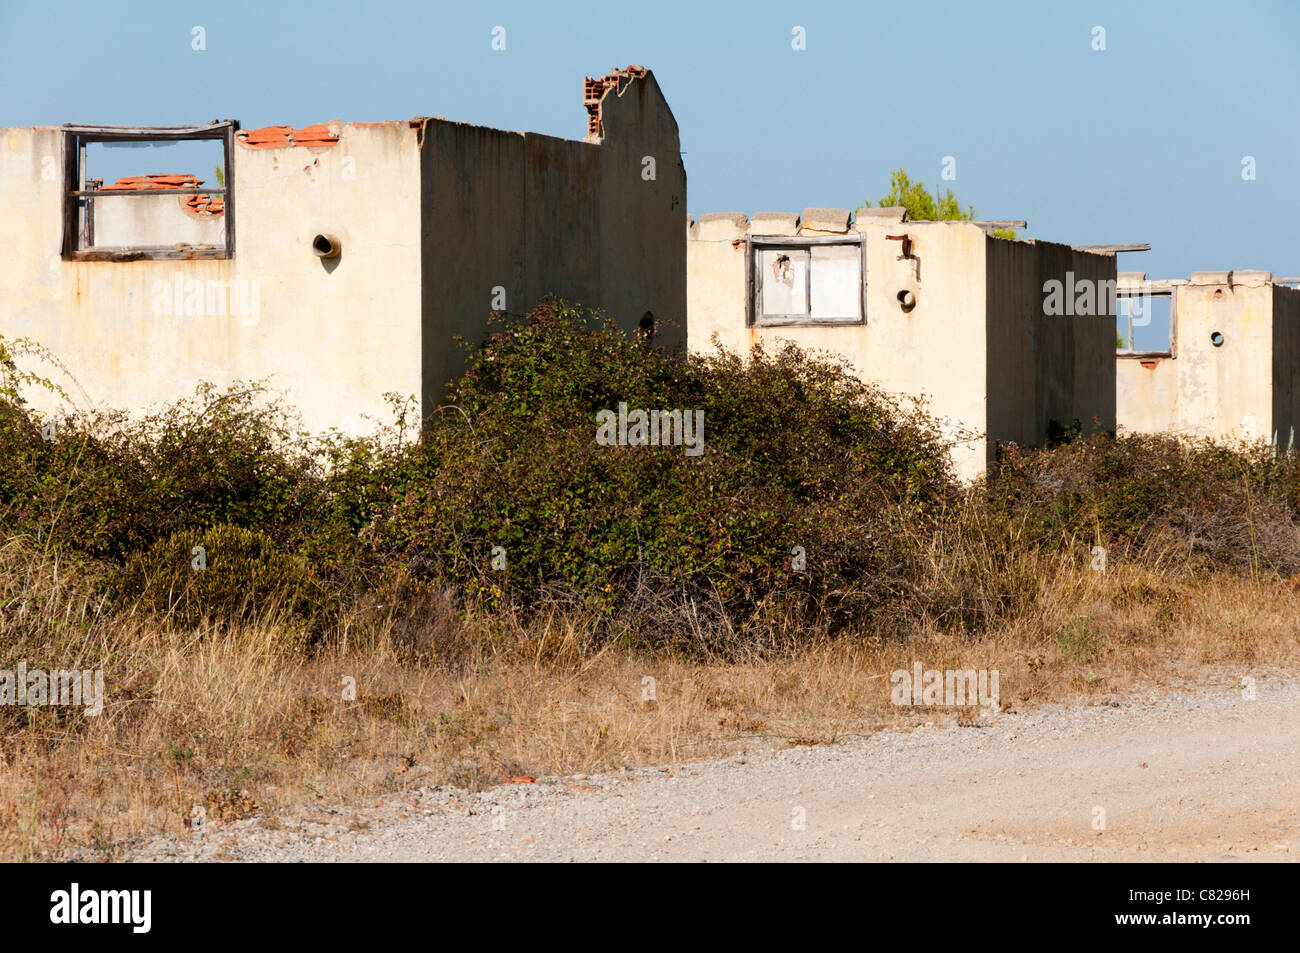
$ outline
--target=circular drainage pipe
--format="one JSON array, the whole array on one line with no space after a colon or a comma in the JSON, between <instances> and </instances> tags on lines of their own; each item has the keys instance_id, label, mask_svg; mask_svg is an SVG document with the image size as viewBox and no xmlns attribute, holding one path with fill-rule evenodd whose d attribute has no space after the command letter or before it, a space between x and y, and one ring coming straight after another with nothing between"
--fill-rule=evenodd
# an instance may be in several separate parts
<instances>
[{"instance_id":1,"label":"circular drainage pipe","mask_svg":"<svg viewBox=\"0 0 1300 953\"><path fill-rule=\"evenodd\" d=\"M335 258L341 253L341 243L334 235L323 233L315 236L311 244L313 253L319 258Z\"/></svg>"}]
</instances>

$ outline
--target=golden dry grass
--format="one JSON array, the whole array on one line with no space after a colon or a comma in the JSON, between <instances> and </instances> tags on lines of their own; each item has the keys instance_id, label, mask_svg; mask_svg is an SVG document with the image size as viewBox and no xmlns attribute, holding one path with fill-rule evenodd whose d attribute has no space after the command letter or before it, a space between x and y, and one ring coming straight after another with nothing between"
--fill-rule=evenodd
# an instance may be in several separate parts
<instances>
[{"instance_id":1,"label":"golden dry grass","mask_svg":"<svg viewBox=\"0 0 1300 953\"><path fill-rule=\"evenodd\" d=\"M0 708L0 858L55 859L81 848L110 859L138 837L183 830L195 805L206 805L210 817L228 818L259 809L270 825L314 805L355 804L382 792L435 783L477 788L523 773L540 779L627 765L677 762L770 745L818 744L888 726L969 718L973 710L893 707L889 674L919 661L927 668L998 669L1003 708L1110 695L1150 686L1215 682L1229 687L1243 676L1296 667L1300 654L1300 588L1288 580L1174 572L1157 555L1096 573L1075 561L1025 555L1015 565L985 566L984 596L1020 593L1001 622L968 632L925 618L894 633L809 634L803 647L775 657L717 661L588 646L584 620L559 616L547 622L465 621L444 614L420 624L441 627L433 658L414 658L395 623L304 655L270 625L177 632L144 618L102 617L96 597L53 559L13 541L0 552L0 635L9 657L52 667L104 667L108 702L98 718L54 708ZM968 550L959 562L935 553L932 585L959 603L962 585L946 577L959 564L967 575L980 560ZM350 678L356 698L344 696Z\"/></svg>"}]
</instances>

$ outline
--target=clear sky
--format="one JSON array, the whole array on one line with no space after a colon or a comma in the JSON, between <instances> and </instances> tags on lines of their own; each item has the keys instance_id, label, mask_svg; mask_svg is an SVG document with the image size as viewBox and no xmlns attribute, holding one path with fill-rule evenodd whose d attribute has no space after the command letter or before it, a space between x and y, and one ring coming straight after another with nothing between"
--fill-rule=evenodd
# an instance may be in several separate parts
<instances>
[{"instance_id":1,"label":"clear sky","mask_svg":"<svg viewBox=\"0 0 1300 953\"><path fill-rule=\"evenodd\" d=\"M581 78L635 62L653 69L677 117L688 176L689 211L798 211L807 206L853 206L886 193L890 169L901 166L933 188L946 155L955 158L956 179L944 183L983 217L1028 219L1026 235L1073 243L1150 241L1152 252L1120 255L1120 268L1176 278L1201 269L1258 268L1300 276L1300 1L1149 2L903 2L713 3L624 0L615 3L235 2L5 3L0 12L0 125L109 124L186 124L231 117L246 126L396 119L429 115L573 138L585 134ZM505 27L505 51L491 49L495 26ZM803 27L807 49L793 50L794 27ZM203 27L206 50L193 50L195 26ZM1254 180L1242 179L1246 156L1254 157ZM1104 28L1105 50L1095 50L1095 27Z\"/></svg>"}]
</instances>

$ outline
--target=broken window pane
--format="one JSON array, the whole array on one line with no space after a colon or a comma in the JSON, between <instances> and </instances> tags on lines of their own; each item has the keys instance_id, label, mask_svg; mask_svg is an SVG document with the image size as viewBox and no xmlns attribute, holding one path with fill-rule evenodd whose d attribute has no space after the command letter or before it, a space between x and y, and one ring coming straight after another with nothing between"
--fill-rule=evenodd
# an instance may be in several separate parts
<instances>
[{"instance_id":1,"label":"broken window pane","mask_svg":"<svg viewBox=\"0 0 1300 953\"><path fill-rule=\"evenodd\" d=\"M759 313L766 316L807 316L807 273L809 256L807 250L796 249L760 248L755 257L760 279L756 284L761 288Z\"/></svg>"}]
</instances>

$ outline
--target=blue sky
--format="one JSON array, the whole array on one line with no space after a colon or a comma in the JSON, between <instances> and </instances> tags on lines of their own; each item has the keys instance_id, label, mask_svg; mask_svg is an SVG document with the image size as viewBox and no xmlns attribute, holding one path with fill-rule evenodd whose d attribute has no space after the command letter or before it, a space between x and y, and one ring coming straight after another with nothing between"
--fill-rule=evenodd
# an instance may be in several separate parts
<instances>
[{"instance_id":1,"label":"blue sky","mask_svg":"<svg viewBox=\"0 0 1300 953\"><path fill-rule=\"evenodd\" d=\"M933 187L947 155L956 159L956 180L943 183L986 218L1027 218L1030 236L1076 243L1151 241L1152 252L1120 256L1120 268L1176 278L1198 269L1259 268L1300 276L1300 2L1277 2L899 3L590 3L155 3L70 3L0 9L0 126L87 123L179 124L235 117L247 127L431 115L574 138L584 135L581 77L636 62L652 67L678 119L688 175L690 211L798 211L807 206L852 206L886 192L890 169L901 165ZM491 50L491 30L506 27L506 51ZM206 31L206 50L192 50L192 27ZM806 31L806 50L791 49L795 26ZM1242 180L1245 156L1255 159L1255 180ZM1092 49L1096 26L1105 28L1105 51Z\"/></svg>"}]
</instances>

